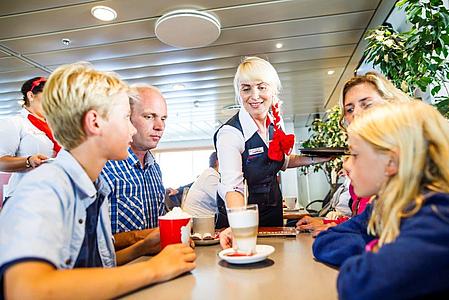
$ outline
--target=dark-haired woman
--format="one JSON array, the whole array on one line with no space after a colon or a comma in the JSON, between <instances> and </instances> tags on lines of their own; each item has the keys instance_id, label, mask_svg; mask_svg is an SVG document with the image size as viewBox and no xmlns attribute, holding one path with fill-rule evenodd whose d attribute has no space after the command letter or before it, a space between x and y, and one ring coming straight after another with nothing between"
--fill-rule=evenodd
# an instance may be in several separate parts
<instances>
[{"instance_id":1,"label":"dark-haired woman","mask_svg":"<svg viewBox=\"0 0 449 300\"><path fill-rule=\"evenodd\" d=\"M19 115L10 118L5 120L0 123L0 171L13 173L9 181L7 191L5 197L5 202L13 194L18 183L26 172L39 166L49 158L56 156L60 148L59 144L54 140L52 133L45 120L42 108L42 91L46 81L45 77L35 77L25 82L21 89L23 96L23 108Z\"/></svg>"}]
</instances>

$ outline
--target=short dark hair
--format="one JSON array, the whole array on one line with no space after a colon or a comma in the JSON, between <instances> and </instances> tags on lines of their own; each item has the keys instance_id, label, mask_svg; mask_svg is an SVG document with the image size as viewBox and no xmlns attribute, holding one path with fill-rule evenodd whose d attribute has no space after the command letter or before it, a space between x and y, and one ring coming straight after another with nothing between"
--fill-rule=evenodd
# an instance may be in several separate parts
<instances>
[{"instance_id":1,"label":"short dark hair","mask_svg":"<svg viewBox=\"0 0 449 300\"><path fill-rule=\"evenodd\" d=\"M27 94L30 90L33 94L36 94L42 92L46 81L46 77L35 77L33 78L28 80L23 84L21 88L21 92L23 96L24 105L29 107L30 103L30 102L27 96Z\"/></svg>"},{"instance_id":2,"label":"short dark hair","mask_svg":"<svg viewBox=\"0 0 449 300\"><path fill-rule=\"evenodd\" d=\"M216 163L218 159L217 154L216 152L212 152L209 158L209 167L214 168Z\"/></svg>"}]
</instances>

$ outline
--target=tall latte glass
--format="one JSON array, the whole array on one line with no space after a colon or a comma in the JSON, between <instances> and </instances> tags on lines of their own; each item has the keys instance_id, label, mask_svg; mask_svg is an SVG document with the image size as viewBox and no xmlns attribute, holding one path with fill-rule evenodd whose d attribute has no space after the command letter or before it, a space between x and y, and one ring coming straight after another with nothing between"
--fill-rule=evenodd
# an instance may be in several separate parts
<instances>
[{"instance_id":1,"label":"tall latte glass","mask_svg":"<svg viewBox=\"0 0 449 300\"><path fill-rule=\"evenodd\" d=\"M251 254L255 253L257 238L259 217L257 204L252 204L245 207L233 208L228 208L227 211L229 224L231 228L234 238L234 243L233 247L240 253Z\"/></svg>"}]
</instances>

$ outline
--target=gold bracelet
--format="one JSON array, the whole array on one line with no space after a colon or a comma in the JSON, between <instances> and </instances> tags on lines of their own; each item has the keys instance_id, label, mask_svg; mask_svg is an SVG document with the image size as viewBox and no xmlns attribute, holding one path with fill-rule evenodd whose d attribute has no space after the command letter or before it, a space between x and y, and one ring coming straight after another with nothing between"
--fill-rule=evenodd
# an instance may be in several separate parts
<instances>
[{"instance_id":1,"label":"gold bracelet","mask_svg":"<svg viewBox=\"0 0 449 300\"><path fill-rule=\"evenodd\" d=\"M30 160L31 156L28 156L26 159L26 166L25 164L26 168L28 168L32 167Z\"/></svg>"}]
</instances>

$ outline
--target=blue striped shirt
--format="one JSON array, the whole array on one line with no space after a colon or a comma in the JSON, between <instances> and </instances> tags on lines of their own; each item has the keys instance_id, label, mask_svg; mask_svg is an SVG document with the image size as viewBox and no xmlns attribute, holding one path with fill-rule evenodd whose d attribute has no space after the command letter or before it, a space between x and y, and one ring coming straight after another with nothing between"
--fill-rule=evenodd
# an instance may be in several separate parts
<instances>
[{"instance_id":1,"label":"blue striped shirt","mask_svg":"<svg viewBox=\"0 0 449 300\"><path fill-rule=\"evenodd\" d=\"M162 174L159 166L155 161L153 156L149 150L145 156L144 167L142 168L140 161L131 149L128 148L129 155L126 160L116 161L108 161L100 174L102 180L108 184L111 190L109 197L109 204L112 229L113 234L133 230L140 230L150 228L158 227L158 216L165 214L165 205L164 203L165 191L162 181Z\"/></svg>"}]
</instances>

